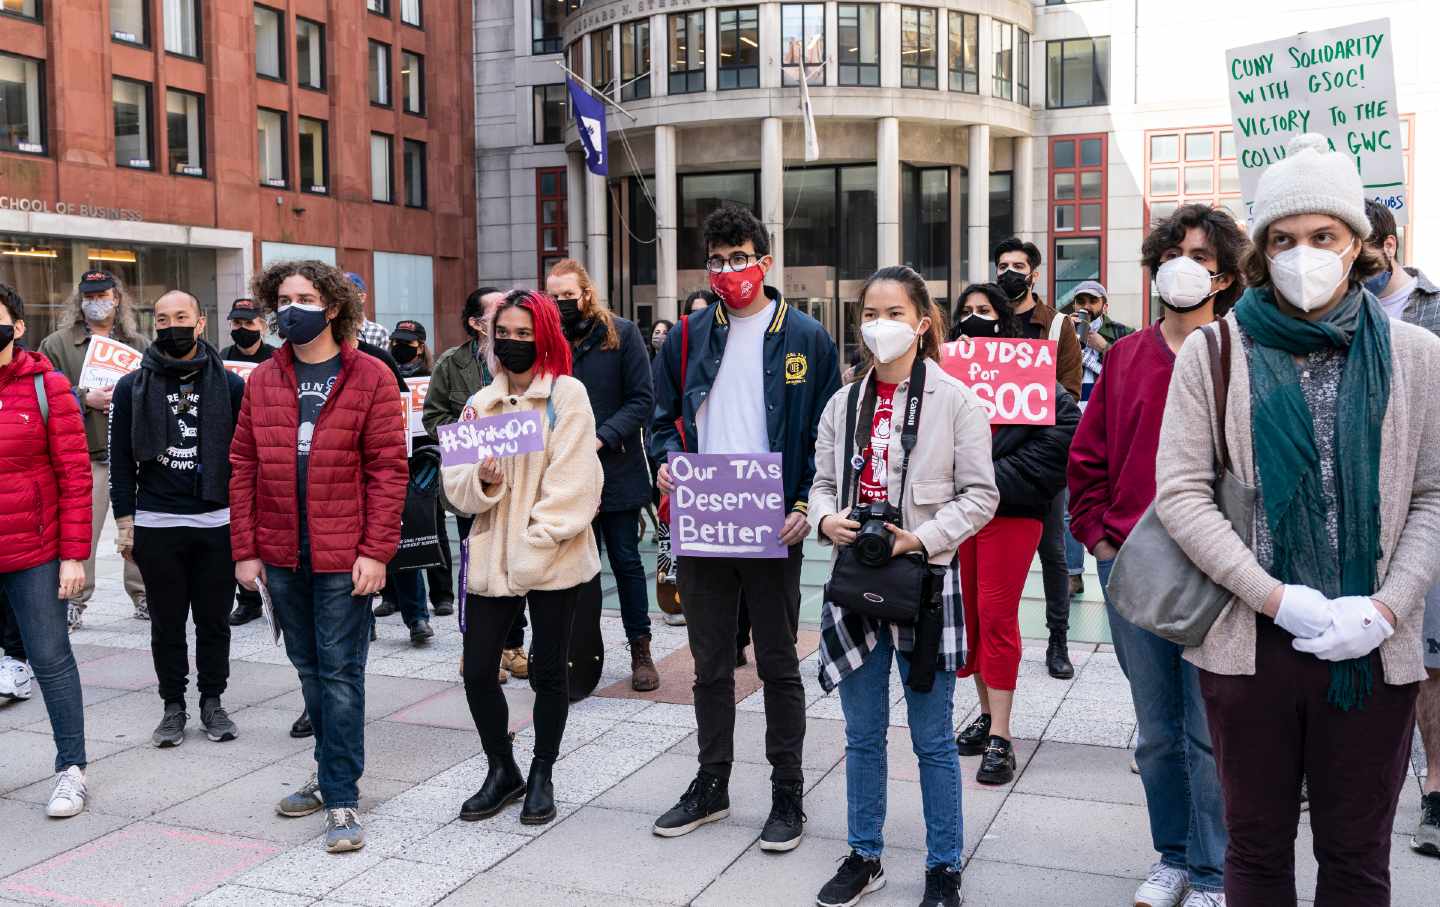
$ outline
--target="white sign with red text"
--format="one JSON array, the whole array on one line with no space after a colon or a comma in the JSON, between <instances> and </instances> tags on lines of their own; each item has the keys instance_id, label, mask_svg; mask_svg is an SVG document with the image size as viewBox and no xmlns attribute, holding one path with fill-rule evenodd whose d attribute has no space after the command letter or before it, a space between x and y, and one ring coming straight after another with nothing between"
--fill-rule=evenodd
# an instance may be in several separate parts
<instances>
[{"instance_id":1,"label":"white sign with red text","mask_svg":"<svg viewBox=\"0 0 1440 907\"><path fill-rule=\"evenodd\" d=\"M77 385L88 390L112 387L127 374L139 368L144 355L130 346L105 336L93 335L90 340Z\"/></svg>"}]
</instances>

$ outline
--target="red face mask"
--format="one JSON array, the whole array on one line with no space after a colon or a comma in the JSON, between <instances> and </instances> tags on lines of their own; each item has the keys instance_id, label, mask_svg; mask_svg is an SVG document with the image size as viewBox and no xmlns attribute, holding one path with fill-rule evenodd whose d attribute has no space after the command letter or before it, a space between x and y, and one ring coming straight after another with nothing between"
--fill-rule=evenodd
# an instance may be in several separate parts
<instances>
[{"instance_id":1,"label":"red face mask","mask_svg":"<svg viewBox=\"0 0 1440 907\"><path fill-rule=\"evenodd\" d=\"M725 271L710 274L710 287L722 300L727 307L734 310L743 310L753 303L762 291L764 272L757 262L740 271Z\"/></svg>"}]
</instances>

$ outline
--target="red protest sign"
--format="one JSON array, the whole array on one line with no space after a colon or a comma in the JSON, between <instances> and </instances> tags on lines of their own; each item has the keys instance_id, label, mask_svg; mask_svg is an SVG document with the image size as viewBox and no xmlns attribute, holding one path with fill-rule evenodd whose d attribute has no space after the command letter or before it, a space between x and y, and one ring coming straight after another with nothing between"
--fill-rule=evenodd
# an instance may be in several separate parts
<instances>
[{"instance_id":1,"label":"red protest sign","mask_svg":"<svg viewBox=\"0 0 1440 907\"><path fill-rule=\"evenodd\" d=\"M975 391L994 425L1055 425L1056 362L1057 341L999 338L965 339L942 345L941 368Z\"/></svg>"}]
</instances>

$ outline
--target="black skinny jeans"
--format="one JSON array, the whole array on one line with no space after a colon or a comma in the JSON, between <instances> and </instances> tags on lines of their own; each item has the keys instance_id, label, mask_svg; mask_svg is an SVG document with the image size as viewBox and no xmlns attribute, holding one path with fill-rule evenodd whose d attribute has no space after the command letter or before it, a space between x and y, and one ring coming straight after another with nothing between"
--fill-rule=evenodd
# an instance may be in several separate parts
<instances>
[{"instance_id":1,"label":"black skinny jeans","mask_svg":"<svg viewBox=\"0 0 1440 907\"><path fill-rule=\"evenodd\" d=\"M532 625L529 682L534 693L533 720L536 736L535 757L554 761L558 756L569 707L568 662L572 620L579 594L580 586L562 590L529 592L527 597L485 597L468 595L466 599L466 629L464 637L465 689L469 708L487 755L503 751L508 747L509 715L507 702L501 689L496 668L515 618L524 610L528 598Z\"/></svg>"},{"instance_id":2,"label":"black skinny jeans","mask_svg":"<svg viewBox=\"0 0 1440 907\"><path fill-rule=\"evenodd\" d=\"M228 525L214 528L173 527L169 528L135 527L133 557L146 584L150 612L151 646L160 695L165 702L184 702L189 672L186 626L187 617L193 617L196 633L197 686L202 698L221 696L228 681L231 632L228 617L236 586Z\"/></svg>"},{"instance_id":3,"label":"black skinny jeans","mask_svg":"<svg viewBox=\"0 0 1440 907\"><path fill-rule=\"evenodd\" d=\"M525 644L525 632L527 625L524 607L517 611L514 622L508 630L503 649L523 649ZM457 515L455 516L459 540L464 540L469 538L474 518ZM452 600L455 595L452 590Z\"/></svg>"}]
</instances>

